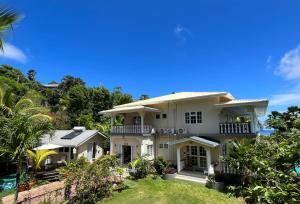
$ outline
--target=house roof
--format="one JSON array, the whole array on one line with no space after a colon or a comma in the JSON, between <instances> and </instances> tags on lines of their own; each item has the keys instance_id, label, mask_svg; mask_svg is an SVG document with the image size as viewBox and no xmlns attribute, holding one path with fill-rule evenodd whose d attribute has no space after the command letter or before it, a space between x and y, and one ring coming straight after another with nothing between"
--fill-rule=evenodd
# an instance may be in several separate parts
<instances>
[{"instance_id":1,"label":"house roof","mask_svg":"<svg viewBox=\"0 0 300 204\"><path fill-rule=\"evenodd\" d=\"M97 130L88 130L82 131L82 133L78 135L71 139L64 139L63 137L68 135L74 131L72 130L56 130L52 136L52 138L49 134L45 134L40 141L41 145L48 144L52 144L61 146L66 147L77 147L98 134L104 137L107 137L101 133Z\"/></svg>"},{"instance_id":2,"label":"house roof","mask_svg":"<svg viewBox=\"0 0 300 204\"><path fill-rule=\"evenodd\" d=\"M174 142L174 144L178 144L190 141L192 141L196 143L202 144L210 147L214 147L219 146L219 143L217 142L206 139L196 136L191 136L193 137L185 138L181 139Z\"/></svg>"},{"instance_id":3,"label":"house roof","mask_svg":"<svg viewBox=\"0 0 300 204\"><path fill-rule=\"evenodd\" d=\"M124 105L115 106L115 108L127 107L136 106L141 106L148 105L159 104L169 102L181 101L185 100L198 99L212 97L223 96L227 97L232 100L235 98L229 93L227 92L179 92L177 93L171 94L158 97L151 98L149 99L136 101L131 103L123 104Z\"/></svg>"},{"instance_id":4,"label":"house roof","mask_svg":"<svg viewBox=\"0 0 300 204\"><path fill-rule=\"evenodd\" d=\"M102 114L111 113L125 113L141 111L157 112L161 112L160 111L159 109L143 106L133 106L131 107L124 107L116 108L108 110L103 111L99 112Z\"/></svg>"},{"instance_id":5,"label":"house roof","mask_svg":"<svg viewBox=\"0 0 300 204\"><path fill-rule=\"evenodd\" d=\"M242 106L254 107L254 109L256 113L258 116L262 116L266 114L266 112L268 104L268 100L264 99L256 99L254 100L234 100L223 103L217 104L215 104L215 106L225 108L239 107Z\"/></svg>"}]
</instances>

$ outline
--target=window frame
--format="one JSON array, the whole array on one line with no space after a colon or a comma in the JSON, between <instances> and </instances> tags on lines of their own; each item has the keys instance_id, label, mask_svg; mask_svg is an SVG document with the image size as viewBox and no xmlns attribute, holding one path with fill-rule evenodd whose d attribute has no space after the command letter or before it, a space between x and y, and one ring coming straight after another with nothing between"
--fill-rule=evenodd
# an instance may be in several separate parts
<instances>
[{"instance_id":1,"label":"window frame","mask_svg":"<svg viewBox=\"0 0 300 204\"><path fill-rule=\"evenodd\" d=\"M189 112L185 112L184 115L184 120L185 124L189 124L193 125L198 124L203 124L203 116L202 111L191 111Z\"/></svg>"}]
</instances>

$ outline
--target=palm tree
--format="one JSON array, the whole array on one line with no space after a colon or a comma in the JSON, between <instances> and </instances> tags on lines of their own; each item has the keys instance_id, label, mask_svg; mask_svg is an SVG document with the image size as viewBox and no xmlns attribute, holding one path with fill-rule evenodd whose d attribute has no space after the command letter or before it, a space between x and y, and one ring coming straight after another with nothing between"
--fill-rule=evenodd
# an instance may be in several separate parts
<instances>
[{"instance_id":1,"label":"palm tree","mask_svg":"<svg viewBox=\"0 0 300 204\"><path fill-rule=\"evenodd\" d=\"M3 51L4 47L4 36L7 31L11 28L12 28L12 24L16 22L20 18L19 13L18 15L15 11L5 8L0 8L0 50Z\"/></svg>"},{"instance_id":2,"label":"palm tree","mask_svg":"<svg viewBox=\"0 0 300 204\"><path fill-rule=\"evenodd\" d=\"M40 171L42 163L48 156L58 154L57 151L52 150L48 150L47 149L43 150L37 150L35 151L27 150L28 157L32 160L34 169L35 174L39 169Z\"/></svg>"},{"instance_id":3,"label":"palm tree","mask_svg":"<svg viewBox=\"0 0 300 204\"><path fill-rule=\"evenodd\" d=\"M25 159L27 155L27 149L33 149L37 145L41 137L46 133L50 133L52 129L52 125L50 119L40 114L36 114L32 116L20 114L14 114L10 117L0 117L0 156L4 156L9 158L17 163L16 182L16 186L18 187L21 173L23 172L23 166ZM17 203L18 193L18 188L17 188L15 196L15 203Z\"/></svg>"},{"instance_id":4,"label":"palm tree","mask_svg":"<svg viewBox=\"0 0 300 204\"><path fill-rule=\"evenodd\" d=\"M0 113L1 113L6 116L9 116L15 113L20 114L30 114L30 115L42 113L45 114L49 112L48 108L42 107L40 106L42 98L42 96L38 93L34 91L29 91L23 96L14 104L14 100L15 96L10 89L5 89L5 88L0 86Z\"/></svg>"}]
</instances>

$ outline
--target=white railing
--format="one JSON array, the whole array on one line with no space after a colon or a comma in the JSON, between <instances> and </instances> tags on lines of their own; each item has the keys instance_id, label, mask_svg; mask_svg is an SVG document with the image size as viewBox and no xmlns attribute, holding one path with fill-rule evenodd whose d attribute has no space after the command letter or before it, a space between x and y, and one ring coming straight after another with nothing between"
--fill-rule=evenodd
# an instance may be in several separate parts
<instances>
[{"instance_id":1,"label":"white railing","mask_svg":"<svg viewBox=\"0 0 300 204\"><path fill-rule=\"evenodd\" d=\"M114 125L116 126L112 126L111 130L111 134L150 134L152 129L152 126L150 125L144 125L143 128L143 132L142 130L142 126L140 125Z\"/></svg>"},{"instance_id":2,"label":"white railing","mask_svg":"<svg viewBox=\"0 0 300 204\"><path fill-rule=\"evenodd\" d=\"M251 124L249 123L220 123L219 126L219 132L222 134L236 134L251 133Z\"/></svg>"}]
</instances>

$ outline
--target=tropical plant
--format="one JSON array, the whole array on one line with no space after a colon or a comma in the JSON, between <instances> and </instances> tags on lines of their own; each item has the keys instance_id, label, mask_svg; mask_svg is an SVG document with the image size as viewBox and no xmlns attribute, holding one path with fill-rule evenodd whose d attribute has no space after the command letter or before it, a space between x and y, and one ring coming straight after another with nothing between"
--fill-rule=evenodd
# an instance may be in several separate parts
<instances>
[{"instance_id":1,"label":"tropical plant","mask_svg":"<svg viewBox=\"0 0 300 204\"><path fill-rule=\"evenodd\" d=\"M49 156L53 155L58 154L57 151L53 150L49 150L45 149L46 150L38 150L34 151L30 150L27 150L27 154L29 158L30 158L33 163L34 172L36 172L41 169L41 166L44 160Z\"/></svg>"},{"instance_id":2,"label":"tropical plant","mask_svg":"<svg viewBox=\"0 0 300 204\"><path fill-rule=\"evenodd\" d=\"M4 47L4 37L6 33L18 19L20 19L19 13L18 15L15 11L14 11L10 9L1 7L3 8L0 8L0 50L3 51Z\"/></svg>"},{"instance_id":3,"label":"tropical plant","mask_svg":"<svg viewBox=\"0 0 300 204\"><path fill-rule=\"evenodd\" d=\"M110 194L113 182L112 177L111 168L115 168L118 163L117 157L110 155L104 155L96 160L95 162L89 163L85 158L81 158L76 161L69 162L66 167L63 167L58 170L61 176L65 181L66 193L67 191L66 199L69 200L70 193L72 185L77 197L73 198L73 203L95 203L99 201Z\"/></svg>"},{"instance_id":4,"label":"tropical plant","mask_svg":"<svg viewBox=\"0 0 300 204\"><path fill-rule=\"evenodd\" d=\"M0 86L0 114L7 116L9 116L15 113L16 114L27 114L31 115L43 113L43 114L48 113L48 109L44 107L40 106L42 98L42 96L38 93L34 91L29 91L23 96L18 100L16 102L16 97L13 93L11 89L6 89Z\"/></svg>"},{"instance_id":5,"label":"tropical plant","mask_svg":"<svg viewBox=\"0 0 300 204\"><path fill-rule=\"evenodd\" d=\"M160 156L158 157L154 160L153 165L157 173L157 174L161 175L163 174L163 170L168 166L168 162L163 159L164 158Z\"/></svg>"},{"instance_id":6,"label":"tropical plant","mask_svg":"<svg viewBox=\"0 0 300 204\"><path fill-rule=\"evenodd\" d=\"M34 81L35 80L36 72L35 70L31 69L30 69L27 74L28 77L27 77L30 81Z\"/></svg>"},{"instance_id":7,"label":"tropical plant","mask_svg":"<svg viewBox=\"0 0 300 204\"><path fill-rule=\"evenodd\" d=\"M255 139L251 139L238 142L232 142L233 146L228 156L224 157L223 161L227 163L230 167L238 170L244 178L243 183L229 187L229 192L237 196L243 196L247 203L295 203L300 200L300 190L299 186L300 182L300 175L295 170L300 163L300 128L297 126L299 118L298 108L292 107L287 112L279 113L272 113L269 117L267 123L271 126L275 128L275 132L269 137L258 137Z\"/></svg>"},{"instance_id":8,"label":"tropical plant","mask_svg":"<svg viewBox=\"0 0 300 204\"><path fill-rule=\"evenodd\" d=\"M131 169L130 173L130 177L131 175L133 179L138 179L145 178L148 174L152 174L155 173L155 169L153 166L153 162L147 158L149 156L147 155L142 155L138 153L136 158L129 164L129 168Z\"/></svg>"},{"instance_id":9,"label":"tropical plant","mask_svg":"<svg viewBox=\"0 0 300 204\"><path fill-rule=\"evenodd\" d=\"M23 170L23 166L25 159L27 155L27 150L36 147L42 135L48 133L52 130L52 126L51 122L49 118L39 114L30 116L26 115L18 114L13 114L10 118L2 116L0 118L0 156L9 158L17 163L16 183L18 187L20 176ZM16 191L16 201L17 199L18 191Z\"/></svg>"}]
</instances>

